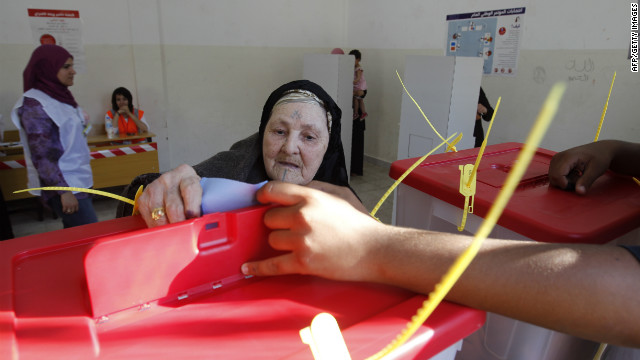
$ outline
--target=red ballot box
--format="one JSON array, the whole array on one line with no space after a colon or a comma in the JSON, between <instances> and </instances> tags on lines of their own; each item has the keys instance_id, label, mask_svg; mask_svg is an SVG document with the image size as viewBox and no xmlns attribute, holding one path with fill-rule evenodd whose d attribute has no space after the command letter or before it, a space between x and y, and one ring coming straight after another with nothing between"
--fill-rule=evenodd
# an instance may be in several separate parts
<instances>
[{"instance_id":1,"label":"red ballot box","mask_svg":"<svg viewBox=\"0 0 640 360\"><path fill-rule=\"evenodd\" d=\"M245 278L239 270L242 263L275 255L267 242L268 229L264 227L262 219L267 207L259 206L223 213L210 214L203 217L148 230L140 217L136 216L0 242L0 359L92 359L182 359L189 358L248 359L311 359L311 351L300 339L299 330L308 326L315 315L325 311L335 316L343 332L347 346L355 360L375 354L401 331L425 300L424 296L390 286L332 281L309 276L287 276L263 278ZM427 322L404 348L403 359L428 358L448 350L482 325L485 318L484 312L445 302L441 304Z\"/></svg>"},{"instance_id":2,"label":"red ballot box","mask_svg":"<svg viewBox=\"0 0 640 360\"><path fill-rule=\"evenodd\" d=\"M630 177L607 172L594 183L586 196L549 186L548 172L550 161L555 152L543 149L538 149L489 238L495 238L562 243L622 243L640 238L640 188ZM398 188L394 217L396 225L455 233L462 221L465 198L459 191L460 187L461 166L475 163L479 148L430 156L409 175ZM487 314L486 326L464 342L462 353L463 359L525 359L537 360L583 358L598 348L596 344L494 314ZM463 234L472 234L477 231L502 187L523 146L519 143L504 143L486 147L477 171L476 191L473 203L473 213L468 214ZM390 177L397 179L416 162L416 158L395 161L390 170Z\"/></svg>"}]
</instances>

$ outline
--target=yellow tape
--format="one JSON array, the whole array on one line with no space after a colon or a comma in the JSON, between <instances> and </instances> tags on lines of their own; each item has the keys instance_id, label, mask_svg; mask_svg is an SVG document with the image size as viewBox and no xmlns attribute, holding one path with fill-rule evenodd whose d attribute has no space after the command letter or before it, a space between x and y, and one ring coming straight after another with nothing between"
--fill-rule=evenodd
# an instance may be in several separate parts
<instances>
[{"instance_id":1,"label":"yellow tape","mask_svg":"<svg viewBox=\"0 0 640 360\"><path fill-rule=\"evenodd\" d=\"M497 101L495 109L488 127L486 135L483 141L481 146L471 175L468 180L467 187L469 187L471 183L475 178L478 167L486 146L493 123L501 102L501 97L499 97Z\"/></svg>"},{"instance_id":2,"label":"yellow tape","mask_svg":"<svg viewBox=\"0 0 640 360\"><path fill-rule=\"evenodd\" d=\"M460 226L458 226L458 231L463 231L465 227L468 213L473 213L468 209L469 203L468 196L472 196L475 195L476 174L482 157L486 146L488 141L489 135L492 128L493 123L501 102L501 97L499 97L496 106L489 124L488 130L479 150L476 160L470 175L466 183L466 188L462 186L464 175L464 170L461 174L461 179L460 190L461 194L465 195L465 201L463 212L462 220ZM467 195L463 192L468 192L473 186L473 195Z\"/></svg>"},{"instance_id":3,"label":"yellow tape","mask_svg":"<svg viewBox=\"0 0 640 360\"><path fill-rule=\"evenodd\" d=\"M141 184L137 191L134 198L134 202L133 206L132 215L136 215L139 213L138 208L138 199L142 193L144 188L143 184L142 186Z\"/></svg>"},{"instance_id":4,"label":"yellow tape","mask_svg":"<svg viewBox=\"0 0 640 360\"><path fill-rule=\"evenodd\" d=\"M447 147L446 151L444 152L448 152L452 151L457 152L455 146L462 138L463 137L463 133L461 132Z\"/></svg>"},{"instance_id":5,"label":"yellow tape","mask_svg":"<svg viewBox=\"0 0 640 360\"><path fill-rule=\"evenodd\" d=\"M128 203L135 206L135 201L124 197L103 191L91 189L71 187L39 187L37 188L33 188L21 190L14 191L14 193L18 193L35 190L65 191L69 191L82 192L100 195L111 198ZM138 190L140 193L141 189ZM137 201L137 194L136 199Z\"/></svg>"},{"instance_id":6,"label":"yellow tape","mask_svg":"<svg viewBox=\"0 0 640 360\"><path fill-rule=\"evenodd\" d=\"M616 77L616 72L614 72L614 76L613 76L609 91L608 96L603 109L600 121L595 138L594 137L594 142L598 141L601 130L605 116L608 106L608 104L612 90L613 85Z\"/></svg>"},{"instance_id":7,"label":"yellow tape","mask_svg":"<svg viewBox=\"0 0 640 360\"><path fill-rule=\"evenodd\" d=\"M395 340L381 351L368 359L380 359L385 356L408 340L435 309L468 266L479 250L482 243L492 230L532 159L538 146L557 110L561 99L566 89L566 84L558 83L553 86L519 155L502 188L470 245L458 258L443 277L440 283L435 286L435 290L429 294L429 296L407 327Z\"/></svg>"},{"instance_id":8,"label":"yellow tape","mask_svg":"<svg viewBox=\"0 0 640 360\"><path fill-rule=\"evenodd\" d=\"M475 177L470 183L465 180L472 177L474 168L472 164L466 164L464 165L459 165L460 174L459 189L460 194L464 196L465 198L463 210L463 215L461 223L458 227L458 231L463 231L465 227L466 222L468 213L473 213L473 207L476 190L476 184ZM471 198L471 204L469 204L469 198Z\"/></svg>"},{"instance_id":9,"label":"yellow tape","mask_svg":"<svg viewBox=\"0 0 640 360\"><path fill-rule=\"evenodd\" d=\"M457 227L458 231L462 232L464 230L466 223L467 218L469 211L468 212L469 202L469 197L465 197L465 200L463 209L463 215L461 223L461 225Z\"/></svg>"},{"instance_id":10,"label":"yellow tape","mask_svg":"<svg viewBox=\"0 0 640 360\"><path fill-rule=\"evenodd\" d=\"M446 143L458 133L453 133L450 137L446 139L436 147L428 153L419 159L407 170L398 179L387 191L382 197L374 208L371 212L370 215L379 221L379 219L375 217L375 215L380 207L384 202L387 198L404 179L410 173L421 163L430 155Z\"/></svg>"},{"instance_id":11,"label":"yellow tape","mask_svg":"<svg viewBox=\"0 0 640 360\"><path fill-rule=\"evenodd\" d=\"M439 133L428 119L427 117L415 99L414 99L405 86L397 70L396 69L396 73L405 91L410 98L417 107L420 112L432 129L440 139L446 142L446 141L443 136ZM452 151L457 151L455 147L451 145L449 146L454 150Z\"/></svg>"}]
</instances>

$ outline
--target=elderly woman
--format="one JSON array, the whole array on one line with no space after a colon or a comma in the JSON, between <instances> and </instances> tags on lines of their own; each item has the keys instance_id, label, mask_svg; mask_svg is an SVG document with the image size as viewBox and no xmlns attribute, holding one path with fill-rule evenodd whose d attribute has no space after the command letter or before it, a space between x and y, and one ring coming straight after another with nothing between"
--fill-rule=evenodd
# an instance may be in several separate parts
<instances>
[{"instance_id":1,"label":"elderly woman","mask_svg":"<svg viewBox=\"0 0 640 360\"><path fill-rule=\"evenodd\" d=\"M35 49L23 74L24 93L12 110L12 121L19 130L27 166L28 188L49 186L90 188L93 184L89 150L84 134L87 123L80 108L68 88L73 85L76 72L73 67L73 57L68 51L58 45L42 45ZM61 217L65 228L96 222L97 218L89 194L64 191L32 191L33 195L40 195L42 201L50 206L57 215Z\"/></svg>"},{"instance_id":2,"label":"elderly woman","mask_svg":"<svg viewBox=\"0 0 640 360\"><path fill-rule=\"evenodd\" d=\"M364 207L348 184L343 148L340 136L341 128L341 111L335 102L318 84L305 80L299 80L282 85L270 95L264 106L258 133L236 143L229 150L218 154L193 167L182 165L158 178L158 174L148 174L137 177L126 191L130 199L140 184L145 184L157 178L145 190L138 201L140 213L149 226L158 226L200 216L202 196L201 177L220 177L254 184L267 180L278 180L316 188L343 198L359 210L366 212ZM119 209L119 216L130 214L130 206L122 205Z\"/></svg>"}]
</instances>

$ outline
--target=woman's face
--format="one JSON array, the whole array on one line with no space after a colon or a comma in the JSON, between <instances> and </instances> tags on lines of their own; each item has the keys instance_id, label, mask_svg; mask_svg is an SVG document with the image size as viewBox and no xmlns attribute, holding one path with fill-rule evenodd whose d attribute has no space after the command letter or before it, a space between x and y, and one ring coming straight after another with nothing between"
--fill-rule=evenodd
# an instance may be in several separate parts
<instances>
[{"instance_id":1,"label":"woman's face","mask_svg":"<svg viewBox=\"0 0 640 360\"><path fill-rule=\"evenodd\" d=\"M69 58L60 69L57 74L57 77L61 84L68 87L72 86L74 82L74 77L76 73L73 67L73 58Z\"/></svg>"},{"instance_id":2,"label":"woman's face","mask_svg":"<svg viewBox=\"0 0 640 360\"><path fill-rule=\"evenodd\" d=\"M263 160L268 177L273 180L280 180L301 185L305 185L312 181L321 164L329 142L329 136L326 113L320 106L314 104L293 102L279 105L274 108L265 129L263 143Z\"/></svg>"},{"instance_id":3,"label":"woman's face","mask_svg":"<svg viewBox=\"0 0 640 360\"><path fill-rule=\"evenodd\" d=\"M128 100L125 96L120 94L116 94L116 104L118 108L119 109L124 107L128 107Z\"/></svg>"}]
</instances>

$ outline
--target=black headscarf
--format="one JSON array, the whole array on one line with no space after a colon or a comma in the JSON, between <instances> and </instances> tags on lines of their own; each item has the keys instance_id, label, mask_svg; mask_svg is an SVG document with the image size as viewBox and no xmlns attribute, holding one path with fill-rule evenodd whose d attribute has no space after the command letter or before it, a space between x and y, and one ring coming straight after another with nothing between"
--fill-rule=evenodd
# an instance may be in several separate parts
<instances>
[{"instance_id":1,"label":"black headscarf","mask_svg":"<svg viewBox=\"0 0 640 360\"><path fill-rule=\"evenodd\" d=\"M343 146L341 139L341 110L335 102L319 85L307 80L296 80L283 85L271 93L264 106L258 132L249 137L239 141L232 146L230 150L219 153L193 167L197 174L202 177L215 177L231 179L255 184L269 179L264 166L262 147L264 132L274 106L279 99L289 90L305 90L311 92L324 102L325 110L331 114L332 118L331 132L328 145L321 164L313 179L337 185L349 187ZM137 190L140 185L146 185L158 178L161 174L144 174L135 178L130 185L126 187L123 196L133 199ZM118 204L117 217L130 215L132 209L131 205L121 202Z\"/></svg>"},{"instance_id":2,"label":"black headscarf","mask_svg":"<svg viewBox=\"0 0 640 360\"><path fill-rule=\"evenodd\" d=\"M331 114L332 120L328 146L320 166L314 177L315 180L331 183L335 185L348 186L348 180L343 146L341 139L341 110L333 99L326 93L324 89L315 83L307 80L296 80L283 85L271 93L264 106L259 127L258 138L260 146L260 154L259 158L262 159L262 145L265 129L271 115L273 108L277 101L285 95L285 93L291 90L304 90L309 91L316 95L324 104L325 110Z\"/></svg>"}]
</instances>

